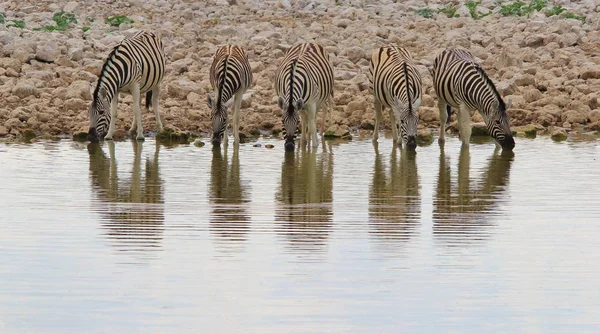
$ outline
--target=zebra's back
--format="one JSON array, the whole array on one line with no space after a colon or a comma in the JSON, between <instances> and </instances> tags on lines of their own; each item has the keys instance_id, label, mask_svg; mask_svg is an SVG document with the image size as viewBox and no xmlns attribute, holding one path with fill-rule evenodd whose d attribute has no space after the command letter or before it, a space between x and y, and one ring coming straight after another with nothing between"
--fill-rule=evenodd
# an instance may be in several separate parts
<instances>
[{"instance_id":1,"label":"zebra's back","mask_svg":"<svg viewBox=\"0 0 600 334\"><path fill-rule=\"evenodd\" d=\"M290 88L297 90L300 96L306 104L313 102L320 104L327 101L333 94L333 68L329 61L329 57L322 46L315 43L302 43L291 46L278 68L275 83L276 92L278 96L290 95ZM292 72L292 65L296 68Z\"/></svg>"},{"instance_id":2,"label":"zebra's back","mask_svg":"<svg viewBox=\"0 0 600 334\"><path fill-rule=\"evenodd\" d=\"M216 52L211 66L209 75L211 85L213 89L218 89L218 101L227 102L237 91L248 89L252 84L253 77L247 54L240 46L234 45L226 45L218 48Z\"/></svg>"},{"instance_id":3,"label":"zebra's back","mask_svg":"<svg viewBox=\"0 0 600 334\"><path fill-rule=\"evenodd\" d=\"M128 91L132 82L137 81L140 83L140 92L145 93L161 83L165 71L166 59L162 42L158 36L151 32L142 30L127 37L118 44L113 50L106 61L102 71L100 80L106 80L111 81L109 84L117 87L119 91Z\"/></svg>"},{"instance_id":4,"label":"zebra's back","mask_svg":"<svg viewBox=\"0 0 600 334\"><path fill-rule=\"evenodd\" d=\"M375 97L386 107L390 108L393 104L393 100L396 96L404 105L411 105L421 97L422 83L421 76L414 63L412 56L408 50L394 45L390 45L375 50L372 55L369 72L370 74L371 89Z\"/></svg>"}]
</instances>

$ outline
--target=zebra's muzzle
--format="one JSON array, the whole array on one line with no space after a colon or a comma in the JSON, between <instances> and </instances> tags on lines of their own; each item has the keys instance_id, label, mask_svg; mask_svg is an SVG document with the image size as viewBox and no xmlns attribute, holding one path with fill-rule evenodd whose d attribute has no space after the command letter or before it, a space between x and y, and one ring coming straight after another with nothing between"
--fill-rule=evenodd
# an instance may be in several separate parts
<instances>
[{"instance_id":1,"label":"zebra's muzzle","mask_svg":"<svg viewBox=\"0 0 600 334\"><path fill-rule=\"evenodd\" d=\"M407 142L406 145L407 149L412 150L416 150L417 145L416 141L416 137L414 136L410 136L407 138Z\"/></svg>"},{"instance_id":2,"label":"zebra's muzzle","mask_svg":"<svg viewBox=\"0 0 600 334\"><path fill-rule=\"evenodd\" d=\"M95 128L94 127L90 127L88 133L87 139L91 142L94 143L98 143L99 141L99 137L97 132Z\"/></svg>"},{"instance_id":3,"label":"zebra's muzzle","mask_svg":"<svg viewBox=\"0 0 600 334\"><path fill-rule=\"evenodd\" d=\"M294 139L290 138L286 138L284 148L285 146L285 151L294 151L295 149L295 144Z\"/></svg>"},{"instance_id":4,"label":"zebra's muzzle","mask_svg":"<svg viewBox=\"0 0 600 334\"><path fill-rule=\"evenodd\" d=\"M512 150L515 146L515 142L513 137L512 136L509 136L505 137L501 144L502 148L508 150Z\"/></svg>"}]
</instances>

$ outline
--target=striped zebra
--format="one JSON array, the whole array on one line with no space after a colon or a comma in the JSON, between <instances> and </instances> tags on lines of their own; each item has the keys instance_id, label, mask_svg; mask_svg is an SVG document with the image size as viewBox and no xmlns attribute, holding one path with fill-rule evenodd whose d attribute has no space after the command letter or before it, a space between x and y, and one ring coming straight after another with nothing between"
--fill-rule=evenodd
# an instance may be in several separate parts
<instances>
[{"instance_id":1,"label":"striped zebra","mask_svg":"<svg viewBox=\"0 0 600 334\"><path fill-rule=\"evenodd\" d=\"M127 37L111 51L102 68L93 96L93 101L89 109L90 128L88 134L88 139L93 142L97 142L101 139L111 140L114 134L119 92L128 92L132 95L134 116L130 131L137 131L137 140L144 140L140 106L141 94L146 93L146 109L153 108L155 115L158 131L162 130L162 125L159 114L158 101L160 90L160 84L164 75L165 67L165 56L162 41L153 33L146 31L140 31Z\"/></svg>"},{"instance_id":2,"label":"striped zebra","mask_svg":"<svg viewBox=\"0 0 600 334\"><path fill-rule=\"evenodd\" d=\"M316 127L317 110L322 107L325 102L330 104L333 96L333 69L329 61L329 57L322 46L314 43L300 43L291 47L278 67L275 83L276 93L278 97L278 105L282 110L283 131L285 140L285 151L292 151L296 148L294 142L298 129L298 125L300 121L301 143L312 139L312 144L315 148L318 143ZM321 134L322 136L328 111L324 110Z\"/></svg>"},{"instance_id":3,"label":"striped zebra","mask_svg":"<svg viewBox=\"0 0 600 334\"><path fill-rule=\"evenodd\" d=\"M510 106L511 102L505 103L491 80L486 74L480 65L476 63L471 53L461 49L448 49L442 51L434 60L432 72L434 88L438 97L438 104L440 116L440 143L445 142L445 123L450 116L451 108L458 109L458 118L460 135L464 145L468 146L471 134L470 116L470 110L478 110L484 119L488 132L502 148L510 150L514 148L515 142L510 129L509 117L506 111Z\"/></svg>"},{"instance_id":4,"label":"striped zebra","mask_svg":"<svg viewBox=\"0 0 600 334\"><path fill-rule=\"evenodd\" d=\"M210 70L210 80L214 95L207 94L207 102L212 111L211 115L213 126L212 144L216 146L220 145L222 139L227 145L227 137L226 133L227 125L228 109L233 103L233 123L234 143L239 143L239 113L243 95L252 84L253 77L247 55L241 47L234 45L228 45L219 47L215 54L213 62Z\"/></svg>"},{"instance_id":5,"label":"striped zebra","mask_svg":"<svg viewBox=\"0 0 600 334\"><path fill-rule=\"evenodd\" d=\"M377 142L382 110L389 107L394 142L413 150L416 148L416 140L418 120L417 110L421 102L422 80L409 51L403 48L392 45L373 50L370 65L370 77L371 89L374 95L375 121L373 137L373 141ZM399 131L401 136L401 142L399 136Z\"/></svg>"}]
</instances>

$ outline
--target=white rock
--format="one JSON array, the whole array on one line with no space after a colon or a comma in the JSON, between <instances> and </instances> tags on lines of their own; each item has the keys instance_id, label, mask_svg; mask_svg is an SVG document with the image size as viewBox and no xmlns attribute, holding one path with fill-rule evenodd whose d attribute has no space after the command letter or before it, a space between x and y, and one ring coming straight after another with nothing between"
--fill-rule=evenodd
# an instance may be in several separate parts
<instances>
[{"instance_id":1,"label":"white rock","mask_svg":"<svg viewBox=\"0 0 600 334\"><path fill-rule=\"evenodd\" d=\"M61 51L57 42L52 40L48 40L42 44L37 46L37 51L35 57L36 59L48 62L53 62L61 55Z\"/></svg>"},{"instance_id":2,"label":"white rock","mask_svg":"<svg viewBox=\"0 0 600 334\"><path fill-rule=\"evenodd\" d=\"M78 7L79 5L79 3L75 1L70 1L63 7L63 11L67 12L68 13L74 13Z\"/></svg>"},{"instance_id":3,"label":"white rock","mask_svg":"<svg viewBox=\"0 0 600 334\"><path fill-rule=\"evenodd\" d=\"M91 87L90 82L82 80L76 80L70 84L67 90L66 95L66 99L70 99L77 98L85 100L92 100L91 93Z\"/></svg>"}]
</instances>

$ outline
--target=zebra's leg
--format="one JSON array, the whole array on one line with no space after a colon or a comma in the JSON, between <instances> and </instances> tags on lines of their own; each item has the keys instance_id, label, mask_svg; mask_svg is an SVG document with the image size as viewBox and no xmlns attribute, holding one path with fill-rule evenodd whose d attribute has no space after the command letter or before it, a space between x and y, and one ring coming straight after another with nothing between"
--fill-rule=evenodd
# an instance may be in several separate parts
<instances>
[{"instance_id":1,"label":"zebra's leg","mask_svg":"<svg viewBox=\"0 0 600 334\"><path fill-rule=\"evenodd\" d=\"M320 134L322 139L324 138L324 134L327 129L328 116L331 112L331 110L329 110L330 106L330 104L328 101L322 108L323 112L321 113L323 114L322 119L322 124Z\"/></svg>"},{"instance_id":2,"label":"zebra's leg","mask_svg":"<svg viewBox=\"0 0 600 334\"><path fill-rule=\"evenodd\" d=\"M232 123L234 138L234 145L239 143L239 116L241 105L243 94L244 92L241 91L234 95L233 112L233 125Z\"/></svg>"},{"instance_id":3,"label":"zebra's leg","mask_svg":"<svg viewBox=\"0 0 600 334\"><path fill-rule=\"evenodd\" d=\"M449 112L446 109L450 107L444 101L438 100L439 115L440 123L440 132L438 140L439 143L444 143L445 141L445 134L446 124L448 120L449 116Z\"/></svg>"},{"instance_id":4,"label":"zebra's leg","mask_svg":"<svg viewBox=\"0 0 600 334\"><path fill-rule=\"evenodd\" d=\"M376 143L378 139L379 125L381 119L382 107L381 103L378 101L376 97L375 98L374 106L375 112L375 121L373 135L372 141Z\"/></svg>"},{"instance_id":5,"label":"zebra's leg","mask_svg":"<svg viewBox=\"0 0 600 334\"><path fill-rule=\"evenodd\" d=\"M318 109L316 104L310 104L307 109L308 113L308 125L307 123L308 129L308 134L312 141L312 145L315 149L318 145L318 140L316 124L317 110Z\"/></svg>"},{"instance_id":6,"label":"zebra's leg","mask_svg":"<svg viewBox=\"0 0 600 334\"><path fill-rule=\"evenodd\" d=\"M307 110L303 109L299 111L300 115L300 141L302 145L303 145L307 144L307 140L310 138L307 138L307 127L306 129L307 123Z\"/></svg>"},{"instance_id":7,"label":"zebra's leg","mask_svg":"<svg viewBox=\"0 0 600 334\"><path fill-rule=\"evenodd\" d=\"M111 118L109 126L109 129L104 139L107 140L111 140L113 139L113 135L115 131L115 126L117 113L118 99L118 91L113 98L111 102L110 110ZM134 120L135 122L135 118L134 116Z\"/></svg>"},{"instance_id":8,"label":"zebra's leg","mask_svg":"<svg viewBox=\"0 0 600 334\"><path fill-rule=\"evenodd\" d=\"M459 129L462 142L464 146L468 146L470 141L471 133L471 116L468 107L461 103L459 110L458 118L459 122Z\"/></svg>"},{"instance_id":9,"label":"zebra's leg","mask_svg":"<svg viewBox=\"0 0 600 334\"><path fill-rule=\"evenodd\" d=\"M393 109L390 109L390 118L392 131L393 143L395 147L398 144L402 145L401 144L401 139L399 142L398 137L398 125L395 113Z\"/></svg>"},{"instance_id":10,"label":"zebra's leg","mask_svg":"<svg viewBox=\"0 0 600 334\"><path fill-rule=\"evenodd\" d=\"M140 97L140 87L139 83L135 82L131 86L131 92L133 99L133 107L134 117L137 121L137 131L136 140L144 140L143 129L141 118Z\"/></svg>"},{"instance_id":11,"label":"zebra's leg","mask_svg":"<svg viewBox=\"0 0 600 334\"><path fill-rule=\"evenodd\" d=\"M155 116L157 129L159 132L163 130L163 125L160 118L159 111L159 95L161 90L160 88L160 84L157 84L152 90L152 108L154 112Z\"/></svg>"}]
</instances>

